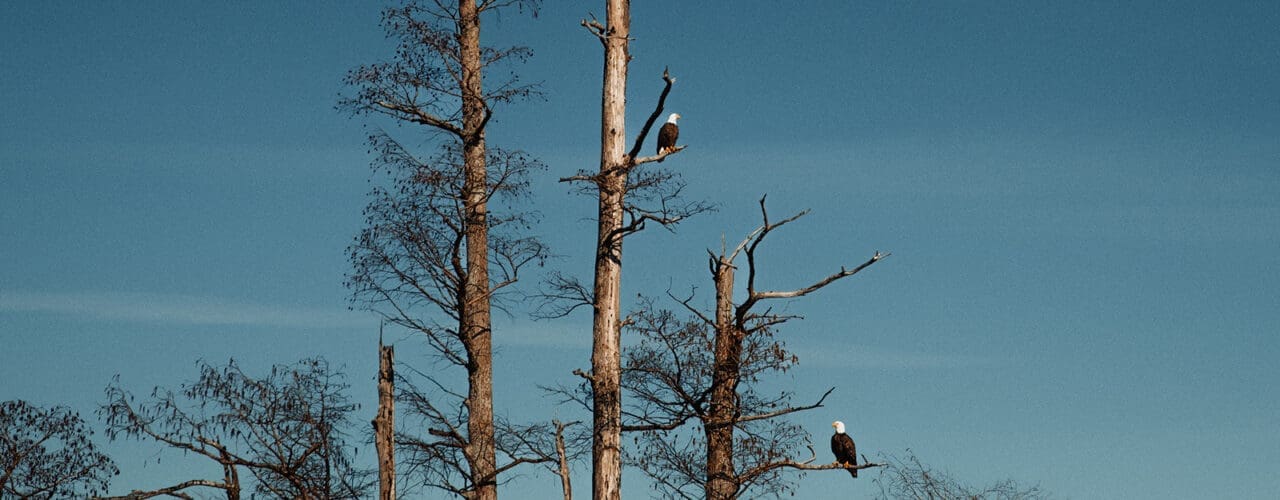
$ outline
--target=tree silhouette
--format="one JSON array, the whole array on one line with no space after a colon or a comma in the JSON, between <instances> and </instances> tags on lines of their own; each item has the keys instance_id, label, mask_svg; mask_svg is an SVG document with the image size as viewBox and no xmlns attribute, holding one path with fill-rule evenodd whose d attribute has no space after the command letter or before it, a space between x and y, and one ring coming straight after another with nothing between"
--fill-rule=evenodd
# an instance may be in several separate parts
<instances>
[{"instance_id":1,"label":"tree silhouette","mask_svg":"<svg viewBox=\"0 0 1280 500\"><path fill-rule=\"evenodd\" d=\"M46 499L96 495L106 491L111 477L119 473L112 460L97 450L90 438L92 434L79 415L64 407L41 408L20 400L0 402L0 497Z\"/></svg>"}]
</instances>

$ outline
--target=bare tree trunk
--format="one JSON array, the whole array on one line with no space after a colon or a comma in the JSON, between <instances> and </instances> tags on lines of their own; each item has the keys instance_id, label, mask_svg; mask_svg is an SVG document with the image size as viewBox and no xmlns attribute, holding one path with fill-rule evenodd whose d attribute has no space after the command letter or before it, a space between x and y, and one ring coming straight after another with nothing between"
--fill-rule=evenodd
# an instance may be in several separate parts
<instances>
[{"instance_id":1,"label":"bare tree trunk","mask_svg":"<svg viewBox=\"0 0 1280 500\"><path fill-rule=\"evenodd\" d=\"M563 495L564 500L572 500L572 489L570 471L567 452L563 434L566 424L557 420L553 422L556 428L555 435L555 446L558 459L558 465L557 474L561 479Z\"/></svg>"},{"instance_id":2,"label":"bare tree trunk","mask_svg":"<svg viewBox=\"0 0 1280 500\"><path fill-rule=\"evenodd\" d=\"M480 18L476 0L460 0L457 26L462 77L463 148L466 233L466 260L467 274L464 286L462 324L463 343L468 355L468 446L465 452L471 462L471 473L476 489L474 498L481 500L496 500L496 459L494 438L490 304L488 262L488 231L486 197L486 151L483 127L487 111L482 90L482 64L480 50Z\"/></svg>"},{"instance_id":3,"label":"bare tree trunk","mask_svg":"<svg viewBox=\"0 0 1280 500\"><path fill-rule=\"evenodd\" d=\"M383 346L380 338L379 347L378 399L378 409L373 424L375 436L374 438L377 455L379 476L380 500L395 500L396 496L394 446L394 346Z\"/></svg>"},{"instance_id":4,"label":"bare tree trunk","mask_svg":"<svg viewBox=\"0 0 1280 500\"><path fill-rule=\"evenodd\" d=\"M595 263L592 368L593 413L592 482L594 500L616 500L620 498L621 469L620 308L623 208L630 159L626 152L625 107L630 16L628 0L607 0L607 33L604 37L605 59L602 92L602 119L597 252Z\"/></svg>"},{"instance_id":5,"label":"bare tree trunk","mask_svg":"<svg viewBox=\"0 0 1280 500\"><path fill-rule=\"evenodd\" d=\"M716 292L716 326L714 350L714 368L708 417L704 426L707 448L705 493L708 500L723 500L735 498L738 490L734 467L733 442L734 423L738 413L737 389L739 377L743 338L735 320L735 307L732 299L735 266L722 254L713 267Z\"/></svg>"},{"instance_id":6,"label":"bare tree trunk","mask_svg":"<svg viewBox=\"0 0 1280 500\"><path fill-rule=\"evenodd\" d=\"M241 493L238 473L234 465L224 465L224 479L227 486L225 490L226 494L228 500L240 500L241 496Z\"/></svg>"}]
</instances>

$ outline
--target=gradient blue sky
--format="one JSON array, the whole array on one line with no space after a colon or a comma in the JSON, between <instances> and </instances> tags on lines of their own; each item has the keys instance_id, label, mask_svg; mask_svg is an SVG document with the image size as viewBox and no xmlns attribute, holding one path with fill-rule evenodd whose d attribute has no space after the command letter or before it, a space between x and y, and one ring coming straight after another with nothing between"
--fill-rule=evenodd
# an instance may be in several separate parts
<instances>
[{"instance_id":1,"label":"gradient blue sky","mask_svg":"<svg viewBox=\"0 0 1280 500\"><path fill-rule=\"evenodd\" d=\"M703 2L659 1L634 4L630 131L651 111L665 65L679 78L667 108L681 113L685 153L665 164L685 172L690 194L721 206L672 233L654 231L628 240L624 295L709 287L704 250L741 237L758 223L757 198L768 192L772 214L814 211L767 242L761 281L775 288L796 287L883 249L893 257L788 308L807 317L782 333L802 363L780 381L806 398L837 386L826 408L798 416L823 449L831 420L842 419L866 452L913 450L925 461L977 483L1013 476L1068 498L1263 498L1280 490L1280 126L1280 4L1272 2L734 2L731 9ZM375 3L242 3L214 6L189 2L4 2L0 12L0 398L69 405L90 417L112 375L139 393L192 378L195 360L236 358L251 369L319 354L345 366L360 400L372 402L377 321L346 309L344 248L360 226L369 170L361 123L333 110L345 70L388 55ZM511 11L486 20L484 36L496 43L518 40L536 51L523 76L543 84L546 99L504 107L494 119L490 141L536 154L550 167L535 183L544 233L569 273L589 274L595 201L571 194L553 179L597 164L600 45L576 23L604 2L548 2L536 20ZM589 317L534 323L517 314L499 324L498 411L512 415L586 417L539 399L533 385L571 381L570 368L588 366ZM145 444L106 444L122 468L115 490L157 485L192 467L192 459ZM873 483L822 472L803 479L798 498L836 498L873 491ZM556 479L532 469L505 488L509 497L555 497ZM642 477L627 473L627 497L648 496ZM415 363L412 340L400 340L402 361ZM579 466L576 487L587 492L590 476ZM416 129L393 130L413 143Z\"/></svg>"}]
</instances>

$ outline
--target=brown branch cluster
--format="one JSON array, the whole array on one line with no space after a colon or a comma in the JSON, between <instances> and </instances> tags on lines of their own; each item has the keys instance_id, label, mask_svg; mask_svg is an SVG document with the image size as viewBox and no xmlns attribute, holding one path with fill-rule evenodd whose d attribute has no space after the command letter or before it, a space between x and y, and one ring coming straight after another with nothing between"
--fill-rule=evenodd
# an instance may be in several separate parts
<instances>
[{"instance_id":1,"label":"brown branch cluster","mask_svg":"<svg viewBox=\"0 0 1280 500\"><path fill-rule=\"evenodd\" d=\"M363 498L372 484L370 471L357 468L349 461L353 450L345 444L345 429L349 428L349 416L357 407L344 395L347 387L340 372L333 371L323 359L305 359L294 365L276 365L265 378L250 377L233 361L222 367L200 362L200 377L177 392L157 387L143 404L134 406L134 397L116 382L106 388L107 401L98 412L107 422L107 436L114 440L122 438L151 440L168 447L206 458L218 464L223 471L222 479L190 479L152 490L136 490L122 498L183 497L188 489L200 487L222 490L231 499L240 498L242 487L241 472L249 472L254 489L259 495L287 498Z\"/></svg>"},{"instance_id":2,"label":"brown branch cluster","mask_svg":"<svg viewBox=\"0 0 1280 500\"><path fill-rule=\"evenodd\" d=\"M417 333L444 363L465 369L450 373L437 367L429 372L405 370L430 385L425 391L401 377L397 392L411 418L417 417L429 431L425 436L399 432L396 440L403 454L405 485L409 488L427 486L459 494L473 492L479 484L493 479L476 480L469 472L475 459L463 451L470 446L466 430L469 417L466 396L449 388L473 363L474 346L462 327L464 309L461 304L475 303L477 298L468 292L467 237L468 227L461 148L456 144L444 144L438 154L427 160L418 159L396 140L381 132L369 138L377 156L373 164L390 177L390 185L375 187L365 211L366 225L348 251L354 268L346 281L356 303L381 313L387 321ZM531 264L539 265L547 258L547 249L537 238L523 235L536 220L536 214L521 209L528 187L529 173L543 166L521 152L489 147L487 151L488 176L482 202L507 209L490 212L486 218L489 280L487 295L494 307L504 307L508 289L519 280L521 271Z\"/></svg>"},{"instance_id":3,"label":"brown branch cluster","mask_svg":"<svg viewBox=\"0 0 1280 500\"><path fill-rule=\"evenodd\" d=\"M457 145L444 145L438 154L426 160L419 159L391 136L379 131L370 136L369 143L376 156L373 165L389 177L389 186L375 186L365 209L366 224L347 251L354 268L345 280L355 303L380 313L390 322L420 334L443 361L463 367L469 363L459 325L461 302L467 281L466 252L466 220L461 151ZM522 152L489 147L488 151L489 173L484 202L508 208L487 217L490 280L489 295L496 307L504 307L504 291L519 280L521 270L530 265L543 264L549 251L537 238L520 234L537 221L535 213L520 209L528 192L530 172L545 167ZM446 323L432 318L448 318Z\"/></svg>"},{"instance_id":4,"label":"brown branch cluster","mask_svg":"<svg viewBox=\"0 0 1280 500\"><path fill-rule=\"evenodd\" d=\"M40 408L21 400L0 402L0 498L62 498L95 496L106 491L111 478L119 472L111 459L99 451L90 438L92 434L78 414L65 407Z\"/></svg>"},{"instance_id":5,"label":"brown branch cluster","mask_svg":"<svg viewBox=\"0 0 1280 500\"><path fill-rule=\"evenodd\" d=\"M522 269L547 257L540 240L526 235L537 214L517 207L528 187L527 172L542 166L523 153L488 147L485 134L495 106L537 94L537 87L523 84L515 73L498 73L531 54L525 47L494 48L481 45L480 24L487 11L508 7L529 8L536 16L537 0L483 0L453 3L423 0L384 10L382 24L389 37L399 44L388 61L361 66L348 73L345 83L356 92L340 100L340 106L356 114L385 116L398 123L421 124L438 139L439 153L423 161L400 142L381 130L370 137L375 169L389 176L389 185L378 182L365 213L366 225L349 249L353 270L346 281L357 305L379 312L389 322L419 333L443 364L416 373L431 389L425 393L405 383L399 392L409 412L423 422L424 434L399 436L410 460L405 483L412 488L421 485L484 499L495 498L499 467L493 426L491 309L503 309L503 291L518 281Z\"/></svg>"},{"instance_id":6,"label":"brown branch cluster","mask_svg":"<svg viewBox=\"0 0 1280 500\"><path fill-rule=\"evenodd\" d=\"M909 448L903 456L889 454L883 456L882 472L878 478L874 480L880 490L878 498L939 498L1010 500L1040 500L1052 497L1037 485L1027 486L1010 479L1003 480L984 486L975 486L967 484L945 472L936 470L921 462Z\"/></svg>"},{"instance_id":7,"label":"brown branch cluster","mask_svg":"<svg viewBox=\"0 0 1280 500\"><path fill-rule=\"evenodd\" d=\"M343 96L339 101L339 107L354 114L378 114L400 121L425 125L467 143L482 134L492 113L491 105L539 95L537 85L522 83L516 73L509 71L500 79L493 76L494 71L513 63L525 62L532 53L527 47L480 47L480 65L489 75L486 82L498 82L479 96L486 105L484 122L473 130L467 130L462 123L463 81L463 48L456 35L460 14L457 7L436 1L421 1L384 9L381 23L388 36L397 41L395 57L387 61L360 66L348 72L343 83L355 89L355 94ZM478 13L513 6L530 10L536 15L540 1L534 0L491 0L478 3Z\"/></svg>"},{"instance_id":8,"label":"brown branch cluster","mask_svg":"<svg viewBox=\"0 0 1280 500\"><path fill-rule=\"evenodd\" d=\"M444 491L463 498L471 497L480 485L488 483L501 484L500 475L519 466L527 464L541 464L562 478L567 478L570 472L567 463L579 459L589 448L590 434L580 430L580 422L523 424L500 418L495 421L495 445L500 459L493 473L486 477L474 478L470 472L469 459L466 455L469 443L466 424L467 410L462 401L466 396L450 390L431 375L417 370L409 369L420 380L427 381L428 387L419 386L411 379L397 374L397 400L401 403L407 423L402 427L426 429L426 436L410 432L396 432L396 443L400 466L406 477L418 479L405 485L406 492L424 487Z\"/></svg>"},{"instance_id":9,"label":"brown branch cluster","mask_svg":"<svg viewBox=\"0 0 1280 500\"><path fill-rule=\"evenodd\" d=\"M773 335L773 330L759 330L744 339L740 368L741 383L737 387L737 412L727 421L716 421L711 408L715 364L713 354L715 335L713 324L697 317L683 319L671 311L657 308L651 300L644 300L628 331L639 336L638 344L626 352L623 384L628 393L624 430L636 433L637 451L629 453L629 460L652 478L662 494L677 497L702 497L707 477L705 464L707 441L702 431L708 425L728 425L734 428L733 458L738 470L733 479L740 485L740 491L788 491L790 487L784 476L766 465L781 460L799 448L807 436L802 429L781 418L792 413L821 407L830 391L811 403L799 405L792 403L793 394L789 392L767 395L757 390L756 384L772 374L787 370L796 360Z\"/></svg>"},{"instance_id":10,"label":"brown branch cluster","mask_svg":"<svg viewBox=\"0 0 1280 500\"><path fill-rule=\"evenodd\" d=\"M627 392L624 431L640 432L635 439L642 444L629 458L651 477L663 495L678 497L714 497L734 497L754 492L787 492L794 487L784 470L822 470L847 467L835 464L824 466L794 458L809 443L809 433L784 418L793 413L822 407L832 388L809 404L794 404L791 391L769 394L757 390L757 383L791 368L798 360L776 336L778 326L797 317L760 306L771 300L804 296L859 272L887 255L876 252L872 258L852 268L845 268L799 288L787 290L761 290L757 285L760 244L779 228L802 217L806 211L776 222L770 219L762 197L760 204L763 223L731 250L711 254L710 270L717 284L716 313L705 313L693 303L693 293L686 298L667 294L690 315L684 319L643 299L628 328L639 340L625 354L623 385ZM740 302L732 301L733 277L738 256L746 256L747 296ZM562 389L558 393L570 400L583 401L583 395ZM712 459L706 450L717 447L730 447ZM704 460L725 460L718 471Z\"/></svg>"}]
</instances>

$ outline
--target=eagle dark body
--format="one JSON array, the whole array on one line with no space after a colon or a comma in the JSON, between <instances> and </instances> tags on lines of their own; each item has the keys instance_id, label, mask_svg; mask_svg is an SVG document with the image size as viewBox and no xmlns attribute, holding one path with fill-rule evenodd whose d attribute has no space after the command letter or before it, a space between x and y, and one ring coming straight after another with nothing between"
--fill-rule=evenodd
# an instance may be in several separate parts
<instances>
[{"instance_id":1,"label":"eagle dark body","mask_svg":"<svg viewBox=\"0 0 1280 500\"><path fill-rule=\"evenodd\" d=\"M831 449L838 462L842 464L857 465L856 445L848 434L837 432L831 437ZM853 478L857 478L858 474L857 470L851 469L847 469Z\"/></svg>"},{"instance_id":2,"label":"eagle dark body","mask_svg":"<svg viewBox=\"0 0 1280 500\"><path fill-rule=\"evenodd\" d=\"M675 123L667 122L660 128L658 137L657 148L657 153L662 154L674 149L679 135L679 128Z\"/></svg>"}]
</instances>

